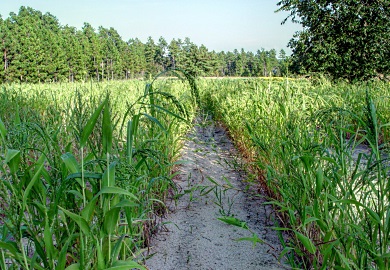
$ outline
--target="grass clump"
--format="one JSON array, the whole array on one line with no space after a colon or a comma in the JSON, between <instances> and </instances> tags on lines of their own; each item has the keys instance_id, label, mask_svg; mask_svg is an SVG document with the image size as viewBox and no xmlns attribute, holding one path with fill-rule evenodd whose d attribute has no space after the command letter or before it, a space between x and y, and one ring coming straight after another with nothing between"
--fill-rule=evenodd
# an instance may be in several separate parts
<instances>
[{"instance_id":1,"label":"grass clump","mask_svg":"<svg viewBox=\"0 0 390 270\"><path fill-rule=\"evenodd\" d=\"M313 268L318 269L336 268L345 269L388 269L390 265L389 254L390 212L389 159L388 155L390 118L388 102L389 85L382 82L350 85L342 83L334 84L329 82L315 83L308 81L267 81L259 79L250 80L222 80L204 83L202 94L205 103L212 112L227 125L233 138L238 146L261 173L263 189L267 191L272 204L276 206L281 221L274 229L287 232L289 236L288 243L281 238L284 249L280 256L285 256L292 266L307 269Z\"/></svg>"},{"instance_id":2,"label":"grass clump","mask_svg":"<svg viewBox=\"0 0 390 270\"><path fill-rule=\"evenodd\" d=\"M182 137L189 127L195 108L188 83L178 80L158 80L143 87L140 81L132 81L128 83L117 82L113 84L69 85L11 86L4 86L1 95L4 107L0 115L1 152L0 157L0 269L116 269L120 267L128 269L146 269L142 264L142 254L155 224L156 217L164 211L164 201L170 189L174 188L172 168L178 156ZM8 112L11 108L18 112L13 115Z\"/></svg>"}]
</instances>

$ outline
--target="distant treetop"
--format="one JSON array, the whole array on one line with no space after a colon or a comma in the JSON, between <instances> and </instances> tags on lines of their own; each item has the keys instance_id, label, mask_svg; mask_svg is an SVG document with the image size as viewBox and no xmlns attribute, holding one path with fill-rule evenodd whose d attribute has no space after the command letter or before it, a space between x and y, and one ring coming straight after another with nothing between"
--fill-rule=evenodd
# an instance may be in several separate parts
<instances>
[{"instance_id":1,"label":"distant treetop","mask_svg":"<svg viewBox=\"0 0 390 270\"><path fill-rule=\"evenodd\" d=\"M145 44L136 38L124 41L114 28L106 28L101 26L96 30L89 23L85 23L81 30L71 26L62 26L54 15L48 13L44 14L29 7L21 7L18 14L12 13L5 19L0 18L0 43L2 55L0 74L0 82L42 82L127 79L152 76L169 69L178 68L186 70L195 76L280 76L286 74L287 69L285 52L281 50L279 60L275 50L267 51L263 49L259 50L255 53L236 50L232 52L221 52L209 51L205 45L198 46L191 42L189 38L182 39L174 39L168 43L162 36L156 43L150 36Z\"/></svg>"}]
</instances>

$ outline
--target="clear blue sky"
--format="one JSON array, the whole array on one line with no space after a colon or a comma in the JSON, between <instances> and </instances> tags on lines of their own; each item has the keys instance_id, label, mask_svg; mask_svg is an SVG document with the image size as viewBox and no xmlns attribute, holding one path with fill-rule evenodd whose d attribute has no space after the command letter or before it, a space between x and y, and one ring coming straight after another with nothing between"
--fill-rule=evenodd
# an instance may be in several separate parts
<instances>
[{"instance_id":1,"label":"clear blue sky","mask_svg":"<svg viewBox=\"0 0 390 270\"><path fill-rule=\"evenodd\" d=\"M131 38L138 38L144 43L150 35L156 42L161 35L169 42L173 39L189 37L191 41L198 45L204 44L208 49L218 51L230 51L243 48L247 51L255 51L262 48L268 50L273 48L277 50L285 49L288 54L287 43L292 37L295 31L299 30L300 26L291 22L281 25L282 20L286 17L286 13L275 13L277 1L269 0L0 0L0 13L4 19L8 17L10 12L18 13L20 6L29 6L44 13L48 12L57 17L62 25L69 25L81 29L84 22L89 22L96 30L99 26L115 28L125 41Z\"/></svg>"}]
</instances>

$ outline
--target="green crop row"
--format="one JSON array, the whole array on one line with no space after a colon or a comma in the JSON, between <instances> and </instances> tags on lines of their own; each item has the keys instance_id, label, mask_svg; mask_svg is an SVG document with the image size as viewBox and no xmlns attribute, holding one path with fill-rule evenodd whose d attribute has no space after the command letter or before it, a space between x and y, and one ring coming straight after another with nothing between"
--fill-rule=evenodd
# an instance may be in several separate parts
<instances>
[{"instance_id":1,"label":"green crop row","mask_svg":"<svg viewBox=\"0 0 390 270\"><path fill-rule=\"evenodd\" d=\"M267 191L280 219L275 229L284 233L289 238L281 238L284 249L281 255L294 267L325 269L388 269L390 253L389 164L388 152L390 133L389 84L375 82L367 84L333 84L325 80L315 81L279 79L201 79L196 82L165 78L146 85L144 81L61 84L19 85L2 85L0 93L0 257L0 269L116 269L143 268L140 262L141 254L157 224L157 216L165 211L164 201L175 186L173 168L177 161L183 135L187 132L195 113L196 103L200 102L229 128L230 135L258 174L263 189Z\"/></svg>"},{"instance_id":2,"label":"green crop row","mask_svg":"<svg viewBox=\"0 0 390 270\"><path fill-rule=\"evenodd\" d=\"M183 137L190 126L196 107L193 84L177 79L154 80L150 85L140 81L76 84L4 85L0 89L0 112L0 269L145 269L140 261L150 236L158 225L156 220L165 210L164 202L171 189L175 189L173 168L176 164Z\"/></svg>"},{"instance_id":3,"label":"green crop row","mask_svg":"<svg viewBox=\"0 0 390 270\"><path fill-rule=\"evenodd\" d=\"M360 84L332 83L327 81L243 79L239 80L222 79L222 80L199 80L203 103L217 118L225 123L236 144L258 172L263 189L267 191L272 204L276 207L279 224L274 228L289 237L282 241L284 249L280 257L286 257L293 267L309 269L390 269L390 206L389 162L390 116L390 84L381 82L375 82Z\"/></svg>"}]
</instances>

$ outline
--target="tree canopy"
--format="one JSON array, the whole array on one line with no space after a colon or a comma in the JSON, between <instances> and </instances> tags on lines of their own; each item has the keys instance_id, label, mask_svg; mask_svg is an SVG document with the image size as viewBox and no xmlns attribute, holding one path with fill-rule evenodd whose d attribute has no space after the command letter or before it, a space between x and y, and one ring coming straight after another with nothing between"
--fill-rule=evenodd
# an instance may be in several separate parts
<instances>
[{"instance_id":1,"label":"tree canopy","mask_svg":"<svg viewBox=\"0 0 390 270\"><path fill-rule=\"evenodd\" d=\"M381 77L389 75L390 67L390 0L338 0L334 1L324 0L310 0L306 1L296 0L282 0L277 3L279 10L289 11L290 15L286 20L290 18L295 22L302 24L303 30L296 33L288 46L292 48L292 66L297 73L316 72L326 73L336 78L346 78L351 80L366 79L379 76Z\"/></svg>"},{"instance_id":2,"label":"tree canopy","mask_svg":"<svg viewBox=\"0 0 390 270\"><path fill-rule=\"evenodd\" d=\"M236 50L232 52L220 52L210 51L206 46L194 44L189 38L182 39L174 39L168 43L162 36L157 42L150 36L145 44L136 38L125 41L114 28L106 28L102 26L95 30L87 21L80 30L68 25L62 26L55 16L22 6L17 14L11 13L8 18L0 18L0 37L1 51L3 55L0 72L0 82L49 82L64 81L124 79L153 76L168 69L177 68L184 69L196 76L279 76L285 74L285 60L277 58L277 52L273 49L269 51L260 48L256 53ZM283 49L278 55L286 55Z\"/></svg>"}]
</instances>

